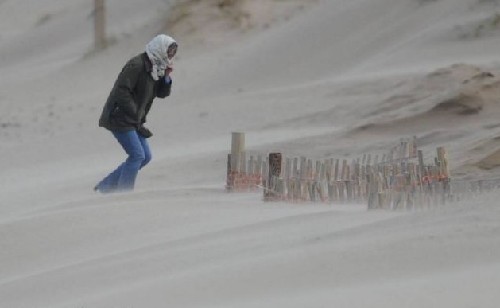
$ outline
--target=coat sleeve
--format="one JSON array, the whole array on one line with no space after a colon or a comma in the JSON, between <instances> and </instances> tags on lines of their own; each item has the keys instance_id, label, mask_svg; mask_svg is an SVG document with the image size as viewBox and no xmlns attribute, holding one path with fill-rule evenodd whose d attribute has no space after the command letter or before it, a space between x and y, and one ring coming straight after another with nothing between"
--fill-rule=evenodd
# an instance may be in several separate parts
<instances>
[{"instance_id":1,"label":"coat sleeve","mask_svg":"<svg viewBox=\"0 0 500 308\"><path fill-rule=\"evenodd\" d=\"M120 110L122 111L130 117L137 120L139 123L138 114L138 107L134 99L133 93L139 77L141 67L137 64L132 62L128 62L124 67L118 77L116 84L115 101Z\"/></svg>"},{"instance_id":2,"label":"coat sleeve","mask_svg":"<svg viewBox=\"0 0 500 308\"><path fill-rule=\"evenodd\" d=\"M162 77L157 83L156 94L155 92L156 97L160 98L164 98L170 95L171 91L172 82L171 78L169 82L167 82L165 81L165 77Z\"/></svg>"}]
</instances>

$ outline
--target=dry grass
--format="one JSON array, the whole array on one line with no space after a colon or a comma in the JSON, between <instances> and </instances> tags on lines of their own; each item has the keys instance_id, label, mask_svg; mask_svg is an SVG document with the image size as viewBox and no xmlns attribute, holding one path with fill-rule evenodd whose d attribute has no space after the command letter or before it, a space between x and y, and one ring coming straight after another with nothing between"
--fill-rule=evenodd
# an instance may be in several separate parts
<instances>
[{"instance_id":1,"label":"dry grass","mask_svg":"<svg viewBox=\"0 0 500 308\"><path fill-rule=\"evenodd\" d=\"M285 1L273 0L184 0L175 4L171 9L165 25L165 32L169 33L175 37L182 37L183 45L194 43L196 45L200 43L204 45L224 43L229 38L234 38L241 37L241 35L256 30L258 31L267 29L277 22L287 20L295 13L302 10L312 4L319 0L289 0Z\"/></svg>"}]
</instances>

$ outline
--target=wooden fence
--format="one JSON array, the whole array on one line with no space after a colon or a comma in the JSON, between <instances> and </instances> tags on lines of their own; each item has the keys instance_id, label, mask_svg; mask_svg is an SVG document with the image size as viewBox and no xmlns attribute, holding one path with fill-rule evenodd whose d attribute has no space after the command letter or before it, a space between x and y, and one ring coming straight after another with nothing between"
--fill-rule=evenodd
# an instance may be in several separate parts
<instances>
[{"instance_id":1,"label":"wooden fence","mask_svg":"<svg viewBox=\"0 0 500 308\"><path fill-rule=\"evenodd\" d=\"M417 207L429 207L448 202L452 199L450 184L448 161L446 149L441 147L437 149L433 164L425 165L422 151L417 150L415 137L413 141L401 141L400 145L393 148L388 154L380 155L365 155L361 158L354 159L350 162L346 159L338 159L312 160L305 157L281 159L281 153L270 153L269 158L269 174L264 190L264 200L269 201L309 202L348 203L367 203L369 209L383 208L392 209L407 209Z\"/></svg>"},{"instance_id":2,"label":"wooden fence","mask_svg":"<svg viewBox=\"0 0 500 308\"><path fill-rule=\"evenodd\" d=\"M374 155L368 154L352 160L333 158L318 160L301 157L287 157L280 153L270 153L266 159L263 155L252 155L247 159L244 149L244 136L240 133L233 133L232 153L228 155L227 179L226 190L231 191L257 191L262 188L265 201L345 203L365 203L369 209L420 209L431 208L448 203L460 201L489 190L498 189L500 185L500 179L474 180L454 180L450 177L448 155L445 148L439 146L435 151L435 156L431 157L429 163L424 157L423 151L417 148L417 138L403 139L386 153Z\"/></svg>"},{"instance_id":3,"label":"wooden fence","mask_svg":"<svg viewBox=\"0 0 500 308\"><path fill-rule=\"evenodd\" d=\"M267 175L267 160L263 159L263 155L250 155L248 161L245 149L245 134L238 132L233 132L232 135L231 152L227 158L227 167L226 190L230 192L239 191L255 191L262 187L265 182L265 179Z\"/></svg>"},{"instance_id":4,"label":"wooden fence","mask_svg":"<svg viewBox=\"0 0 500 308\"><path fill-rule=\"evenodd\" d=\"M232 154L228 154L227 163L227 171L226 190L229 192L235 192L256 191L264 187L266 182L268 165L266 159L263 159L263 155L253 156L251 155L247 161L246 153L242 152L240 156L236 160L238 163L233 159Z\"/></svg>"}]
</instances>

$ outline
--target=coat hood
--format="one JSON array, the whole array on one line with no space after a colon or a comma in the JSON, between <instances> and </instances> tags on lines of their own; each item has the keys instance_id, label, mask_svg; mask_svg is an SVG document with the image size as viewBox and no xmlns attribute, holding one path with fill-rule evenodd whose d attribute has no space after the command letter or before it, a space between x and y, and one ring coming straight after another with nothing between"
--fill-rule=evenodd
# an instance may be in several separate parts
<instances>
[{"instance_id":1,"label":"coat hood","mask_svg":"<svg viewBox=\"0 0 500 308\"><path fill-rule=\"evenodd\" d=\"M170 45L177 42L173 38L169 36L164 34L160 34L153 38L146 46L146 52L152 64L152 68L151 75L155 81L159 79L159 78L164 76L166 68L172 64L172 60L167 58L167 51Z\"/></svg>"}]
</instances>

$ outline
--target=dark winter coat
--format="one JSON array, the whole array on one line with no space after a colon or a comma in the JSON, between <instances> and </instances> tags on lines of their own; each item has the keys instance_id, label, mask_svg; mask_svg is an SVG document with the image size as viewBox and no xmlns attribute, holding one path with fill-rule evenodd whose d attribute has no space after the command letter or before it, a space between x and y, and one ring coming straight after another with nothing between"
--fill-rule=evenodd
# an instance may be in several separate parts
<instances>
[{"instance_id":1,"label":"dark winter coat","mask_svg":"<svg viewBox=\"0 0 500 308\"><path fill-rule=\"evenodd\" d=\"M151 75L152 65L146 53L142 53L129 60L123 68L116 81L110 93L99 120L99 126L104 127L112 131L117 131L122 132L137 129L146 122L146 118L155 97L164 98L170 95L171 87L171 81L166 83L164 76L156 82Z\"/></svg>"}]
</instances>

